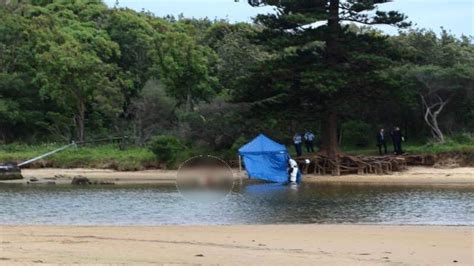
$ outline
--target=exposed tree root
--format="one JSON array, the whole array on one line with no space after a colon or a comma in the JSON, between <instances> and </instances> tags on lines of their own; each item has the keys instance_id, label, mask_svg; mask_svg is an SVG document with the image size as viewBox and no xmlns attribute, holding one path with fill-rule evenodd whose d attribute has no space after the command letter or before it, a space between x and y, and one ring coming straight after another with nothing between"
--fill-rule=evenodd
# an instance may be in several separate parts
<instances>
[{"instance_id":1,"label":"exposed tree root","mask_svg":"<svg viewBox=\"0 0 474 266\"><path fill-rule=\"evenodd\" d=\"M436 154L408 154L397 156L392 155L380 156L354 156L341 153L337 155L336 159L332 159L322 154L309 154L294 159L298 162L300 168L304 174L327 175L362 174L389 174L393 172L398 172L406 170L408 166L430 166L442 168L459 167L470 167L474 166L474 151L470 150L463 151L447 152ZM239 167L238 160L228 161L232 167ZM310 160L309 165L305 161L306 159Z\"/></svg>"},{"instance_id":2,"label":"exposed tree root","mask_svg":"<svg viewBox=\"0 0 474 266\"><path fill-rule=\"evenodd\" d=\"M345 154L340 154L334 159L321 155L313 155L310 159L310 164L305 163L306 158L301 157L296 159L304 174L331 175L339 176L345 174L390 174L393 172L406 170L407 166L407 163L404 157L398 156L353 156Z\"/></svg>"}]
</instances>

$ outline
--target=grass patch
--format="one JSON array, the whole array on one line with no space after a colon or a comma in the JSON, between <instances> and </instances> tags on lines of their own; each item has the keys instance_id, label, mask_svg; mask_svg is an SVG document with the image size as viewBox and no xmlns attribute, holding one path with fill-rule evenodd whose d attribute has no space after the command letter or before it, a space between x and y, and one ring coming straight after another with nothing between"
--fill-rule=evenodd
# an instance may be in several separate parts
<instances>
[{"instance_id":1,"label":"grass patch","mask_svg":"<svg viewBox=\"0 0 474 266\"><path fill-rule=\"evenodd\" d=\"M408 146L407 149L410 153L417 154L436 154L448 152L474 152L474 144L468 144L450 143L446 143L444 144L439 145L434 145L428 144L420 146Z\"/></svg>"},{"instance_id":2,"label":"grass patch","mask_svg":"<svg viewBox=\"0 0 474 266\"><path fill-rule=\"evenodd\" d=\"M406 143L402 144L402 148L406 153L411 154L436 154L448 152L474 152L474 143L459 143L448 140L443 144L433 144L435 143L422 144ZM343 147L342 150L346 153L354 155L378 155L378 147L375 146L374 148L361 148L347 147ZM391 143L387 145L388 153L393 153L393 148Z\"/></svg>"},{"instance_id":3,"label":"grass patch","mask_svg":"<svg viewBox=\"0 0 474 266\"><path fill-rule=\"evenodd\" d=\"M123 150L119 149L117 145L109 144L111 145L90 146L86 146L74 148L70 148L50 156L31 165L33 167L46 167L69 168L103 168L121 170L141 170L151 168L158 168L159 164L155 158L153 153L144 147L131 146ZM35 157L63 146L58 144L44 144L40 145L3 145L0 149L0 162L5 162L10 161L18 163Z\"/></svg>"},{"instance_id":4,"label":"grass patch","mask_svg":"<svg viewBox=\"0 0 474 266\"><path fill-rule=\"evenodd\" d=\"M450 152L463 152L474 153L474 142L464 142L460 143L449 138L444 144L430 143L425 144L417 142L404 142L402 145L402 149L408 154L436 154ZM374 145L366 147L344 146L341 147L341 152L352 155L371 156L379 156L378 147ZM387 145L388 154L393 154L393 147L390 141ZM288 149L291 155L295 156L295 150L293 146L287 146ZM303 146L303 155L307 154Z\"/></svg>"},{"instance_id":5,"label":"grass patch","mask_svg":"<svg viewBox=\"0 0 474 266\"><path fill-rule=\"evenodd\" d=\"M130 171L161 168L164 164L156 159L156 156L146 147L130 146L126 149L119 149L118 145L110 144L105 145L87 146L82 146L75 148L70 148L43 159L29 166L35 168L47 167L62 168L91 168L112 169L124 171ZM54 143L34 145L16 144L0 145L0 162L22 162L61 147L64 144ZM410 143L404 143L403 148L408 154L435 154L451 152L463 152L474 153L474 143L469 141L461 143L450 139L443 144L438 144L430 143L426 144ZM205 154L213 155L226 160L237 159L236 151L230 150L216 152L212 152L205 148L199 147L190 147L180 151L178 155L177 163L170 168L176 168L180 163L193 156ZM372 155L378 155L378 148L374 146L365 148L351 147L342 147L341 150L347 154L371 156ZM390 142L388 145L388 152L392 154L393 150ZM292 146L287 148L293 156L294 149Z\"/></svg>"}]
</instances>

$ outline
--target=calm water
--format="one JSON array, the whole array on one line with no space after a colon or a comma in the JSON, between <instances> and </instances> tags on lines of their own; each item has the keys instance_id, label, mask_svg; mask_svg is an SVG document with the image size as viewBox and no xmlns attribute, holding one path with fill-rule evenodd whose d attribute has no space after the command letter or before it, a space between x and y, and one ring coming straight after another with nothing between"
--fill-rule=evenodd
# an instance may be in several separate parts
<instances>
[{"instance_id":1,"label":"calm water","mask_svg":"<svg viewBox=\"0 0 474 266\"><path fill-rule=\"evenodd\" d=\"M255 184L245 186L218 203L210 204L194 203L182 198L174 187L152 186L111 186L93 187L0 185L0 224L63 224L86 225L94 224L121 225L199 224L262 224L285 223L349 223L474 225L474 188L455 188L392 186L324 185L304 184L296 188L272 184Z\"/></svg>"}]
</instances>

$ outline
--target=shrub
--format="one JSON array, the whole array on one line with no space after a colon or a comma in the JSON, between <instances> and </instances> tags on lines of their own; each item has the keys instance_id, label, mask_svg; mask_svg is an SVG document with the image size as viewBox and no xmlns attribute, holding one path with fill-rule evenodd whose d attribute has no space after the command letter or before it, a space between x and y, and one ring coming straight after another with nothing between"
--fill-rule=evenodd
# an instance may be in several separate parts
<instances>
[{"instance_id":1,"label":"shrub","mask_svg":"<svg viewBox=\"0 0 474 266\"><path fill-rule=\"evenodd\" d=\"M367 147L371 141L372 135L376 135L371 133L371 129L370 125L362 121L350 121L342 124L342 131L343 141L345 145L350 145L350 146L354 145L358 147Z\"/></svg>"},{"instance_id":2,"label":"shrub","mask_svg":"<svg viewBox=\"0 0 474 266\"><path fill-rule=\"evenodd\" d=\"M474 134L472 133L463 132L453 136L452 139L454 141L457 143L462 144L474 144Z\"/></svg>"},{"instance_id":3,"label":"shrub","mask_svg":"<svg viewBox=\"0 0 474 266\"><path fill-rule=\"evenodd\" d=\"M239 149L248 142L249 142L249 139L243 136L241 136L235 140L230 150L233 154L237 154Z\"/></svg>"},{"instance_id":4,"label":"shrub","mask_svg":"<svg viewBox=\"0 0 474 266\"><path fill-rule=\"evenodd\" d=\"M175 166L176 161L179 155L183 150L183 146L181 142L177 138L173 136L163 135L159 135L152 138L149 142L149 149L154 153L156 157L161 163L165 163L168 168Z\"/></svg>"}]
</instances>

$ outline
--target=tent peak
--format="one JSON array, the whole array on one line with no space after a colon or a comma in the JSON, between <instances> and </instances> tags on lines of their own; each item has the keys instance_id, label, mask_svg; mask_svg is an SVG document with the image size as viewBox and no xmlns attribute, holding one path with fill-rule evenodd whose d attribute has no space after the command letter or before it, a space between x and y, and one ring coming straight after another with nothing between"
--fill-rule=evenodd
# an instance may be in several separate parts
<instances>
[{"instance_id":1,"label":"tent peak","mask_svg":"<svg viewBox=\"0 0 474 266\"><path fill-rule=\"evenodd\" d=\"M262 133L255 138L251 141L243 146L239 149L239 153L286 153L288 152L285 146L271 139Z\"/></svg>"}]
</instances>

